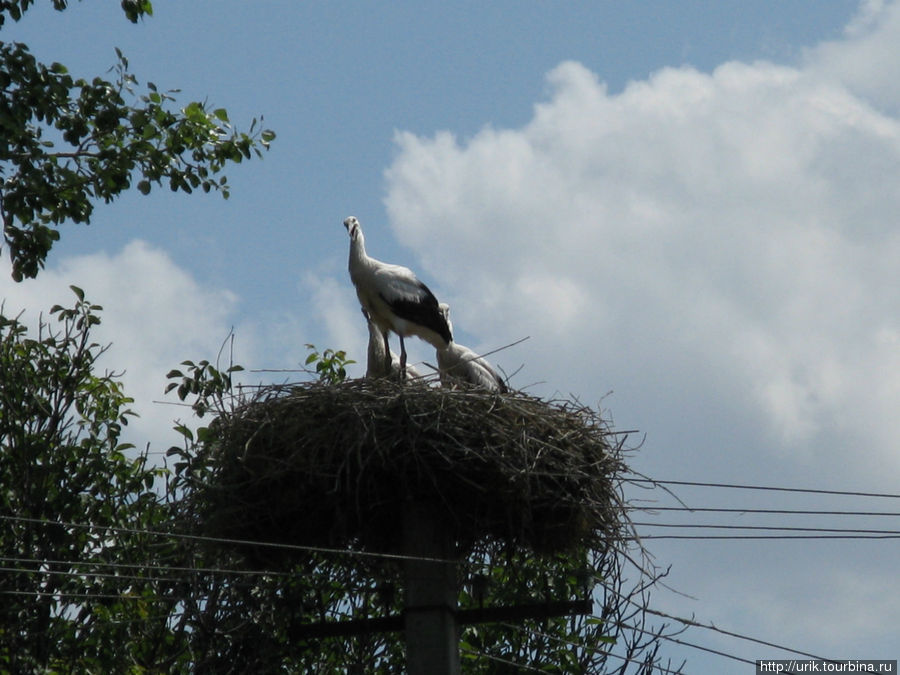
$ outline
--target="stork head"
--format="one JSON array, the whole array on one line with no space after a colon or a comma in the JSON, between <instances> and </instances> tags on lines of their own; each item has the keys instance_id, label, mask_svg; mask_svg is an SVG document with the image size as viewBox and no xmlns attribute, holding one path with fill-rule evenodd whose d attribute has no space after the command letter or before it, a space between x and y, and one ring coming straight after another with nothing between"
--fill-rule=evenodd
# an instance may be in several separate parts
<instances>
[{"instance_id":1,"label":"stork head","mask_svg":"<svg viewBox=\"0 0 900 675\"><path fill-rule=\"evenodd\" d=\"M350 216L345 219L343 223L348 232L351 239L355 237L360 228L359 220L354 216Z\"/></svg>"},{"instance_id":2,"label":"stork head","mask_svg":"<svg viewBox=\"0 0 900 675\"><path fill-rule=\"evenodd\" d=\"M450 308L448 304L443 302L438 304L438 309L441 314L445 320L452 334L452 324L450 318Z\"/></svg>"}]
</instances>

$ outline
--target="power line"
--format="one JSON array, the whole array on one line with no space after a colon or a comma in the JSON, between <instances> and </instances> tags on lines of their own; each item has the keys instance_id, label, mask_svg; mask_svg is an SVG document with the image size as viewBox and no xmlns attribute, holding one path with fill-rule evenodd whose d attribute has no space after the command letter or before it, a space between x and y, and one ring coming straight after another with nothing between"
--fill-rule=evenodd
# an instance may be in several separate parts
<instances>
[{"instance_id":1,"label":"power line","mask_svg":"<svg viewBox=\"0 0 900 675\"><path fill-rule=\"evenodd\" d=\"M112 594L92 593L80 593L60 591L29 591L5 590L0 592L0 595L33 597L67 598L73 600L89 601L92 600L135 600L147 602L180 602L180 599L161 596L147 596L135 593Z\"/></svg>"},{"instance_id":2,"label":"power line","mask_svg":"<svg viewBox=\"0 0 900 675\"><path fill-rule=\"evenodd\" d=\"M612 588L604 586L604 593L612 593L643 612L680 623L686 627L692 627L706 629L730 637L739 639L756 644L773 648L796 655L819 660L828 660L821 656L762 639L719 628L711 624L704 624L692 619L687 619L649 608L649 607L634 600L633 596L624 594ZM750 663L754 663L732 655L682 641L674 640L672 636L668 636L622 622L615 624L621 627L652 635L656 635L662 639L672 640L686 646L692 647ZM553 635L548 635L527 627L504 623L508 627L526 631L548 638L558 640L575 647L585 647L586 645L578 643ZM602 584L603 578L595 577Z\"/></svg>"},{"instance_id":3,"label":"power line","mask_svg":"<svg viewBox=\"0 0 900 675\"><path fill-rule=\"evenodd\" d=\"M630 596L626 596L604 585L605 592L610 592L622 597L627 601L646 612L665 618L677 621L685 625L703 628L741 639L805 656L822 659L822 657L781 645L700 623L691 619L686 619L657 611L636 603ZM52 593L33 591L8 591L3 594L30 596L69 597L77 599L96 599L115 598L140 599L144 596L134 595L114 595L95 593L68 593L64 592ZM16 571L28 573L63 574L77 575L80 573L27 570L9 568L9 571ZM145 577L126 577L118 576L122 579L131 578L141 581L165 581L164 579ZM197 571L191 568L181 568L187 571ZM14 558L3 558L3 560L18 560ZM123 567L132 567L132 565L119 565ZM156 600L161 601L165 598L154 598ZM106 576L117 576L115 575L102 575Z\"/></svg>"},{"instance_id":4,"label":"power line","mask_svg":"<svg viewBox=\"0 0 900 675\"><path fill-rule=\"evenodd\" d=\"M545 670L530 665L517 662L480 651L464 647L460 647L460 652L463 653L475 655L508 666L514 667L517 671L522 670L526 670L532 672L545 673Z\"/></svg>"},{"instance_id":5,"label":"power line","mask_svg":"<svg viewBox=\"0 0 900 675\"><path fill-rule=\"evenodd\" d=\"M681 640L677 638L669 636L662 636L667 640L678 644L703 651L744 663L752 665L756 665L756 662L718 650L700 645Z\"/></svg>"},{"instance_id":6,"label":"power line","mask_svg":"<svg viewBox=\"0 0 900 675\"><path fill-rule=\"evenodd\" d=\"M125 575L113 573L93 572L82 572L71 570L57 570L27 569L11 567L0 567L0 572L11 572L36 575L51 576L76 577L88 577L100 579L115 579L125 581L157 582L174 583L181 581L178 579L161 577Z\"/></svg>"},{"instance_id":7,"label":"power line","mask_svg":"<svg viewBox=\"0 0 900 675\"><path fill-rule=\"evenodd\" d=\"M603 588L607 591L623 599L628 603L649 614L677 622L687 627L699 628L711 631L727 636L756 644L773 648L793 654L819 660L828 660L824 657L769 641L717 627L711 623L706 624L693 620L652 609L635 601L631 596L627 596L611 588Z\"/></svg>"},{"instance_id":8,"label":"power line","mask_svg":"<svg viewBox=\"0 0 900 675\"><path fill-rule=\"evenodd\" d=\"M690 539L703 540L726 539L892 539L900 537L900 531L888 530L862 530L830 528L739 526L703 524L633 523L642 527L695 528L710 528L734 530L770 530L839 533L847 533L855 536L707 536L645 535L639 539ZM424 560L446 562L456 561L316 547L227 539L145 530L7 516L0 516L4 520L26 522L33 522L71 527L101 529L111 532L135 533L200 541L279 548L334 554L368 556L380 558ZM769 509L727 509L676 507L648 507L645 510L738 513L770 513L779 514L896 516L900 513L839 511L804 511ZM684 481L647 481L652 483L738 489L763 490L869 497L896 498L900 495L793 488L707 483L696 483ZM64 597L88 599L120 599L125 598L161 601L169 601L164 598L146 598L145 596L4 591L5 595ZM652 610L643 608L647 612L694 626L815 658L819 657L795 650ZM237 574L287 574L274 572L243 570L223 570L196 568L158 567L167 570ZM750 664L754 662L719 651L666 636L673 642ZM74 561L55 561L61 564L99 565L113 567L148 569L144 566L119 563L98 563ZM85 576L103 576L146 581L166 581L149 577L128 577L123 575L84 573ZM47 570L25 570L0 567L0 571L17 571L37 574L60 573ZM28 562L28 559L0 558L6 561ZM500 661L504 660L479 652L473 652ZM39 561L50 565L53 561ZM889 536L862 536L875 534Z\"/></svg>"},{"instance_id":9,"label":"power line","mask_svg":"<svg viewBox=\"0 0 900 675\"><path fill-rule=\"evenodd\" d=\"M847 511L843 510L828 511L824 510L771 509L745 508L722 508L675 506L626 506L626 510L633 511L653 512L657 511L676 512L698 512L721 513L756 514L801 515L855 516L900 517L900 512Z\"/></svg>"},{"instance_id":10,"label":"power line","mask_svg":"<svg viewBox=\"0 0 900 675\"><path fill-rule=\"evenodd\" d=\"M604 653L608 657L613 657L621 660L627 663L645 664L647 660L628 657L609 651ZM679 675L682 671L673 670L653 661L651 672L658 671L666 675ZM648 631L640 631L644 633ZM635 627L635 630L640 630Z\"/></svg>"},{"instance_id":11,"label":"power line","mask_svg":"<svg viewBox=\"0 0 900 675\"><path fill-rule=\"evenodd\" d=\"M754 490L835 495L900 499L900 494L876 493L819 489L752 485L674 480L657 480L646 478L628 478L625 482L636 483L649 483L655 485L676 485L702 487Z\"/></svg>"},{"instance_id":12,"label":"power line","mask_svg":"<svg viewBox=\"0 0 900 675\"><path fill-rule=\"evenodd\" d=\"M33 597L67 598L71 600L95 600L104 599L172 603L178 599L156 596L150 597L135 593L112 594L30 591L1 591L2 595ZM715 627L650 609L635 602L632 598L608 589L643 611L690 626L712 630L722 634L816 659L823 660L823 657L797 650L774 643L739 634ZM755 662L721 651L710 648L621 622L617 626L647 634L688 647L708 652L731 659L751 664ZM574 642L558 636L546 634L526 627L513 624L503 623L507 627L542 637L557 640L576 647L587 648L586 644ZM504 659L480 651L463 649L461 650L499 662L541 672L534 667ZM632 662L641 662L612 652L606 652L606 656L611 656ZM671 673L675 672L657 664L653 665L662 672ZM332 611L333 616L343 617L348 616L340 611ZM171 618L166 615L157 617L161 620Z\"/></svg>"},{"instance_id":13,"label":"power line","mask_svg":"<svg viewBox=\"0 0 900 675\"><path fill-rule=\"evenodd\" d=\"M86 584L90 579L97 580L105 579L126 582L136 585L163 584L178 584L190 581L190 576L175 577L157 576L153 573L165 568L150 565L141 568L151 573L144 576L86 570L29 568L0 566L0 572L46 578L53 577L73 578L83 580ZM249 588L254 587L254 582L238 575L238 579L229 579L229 584L236 588L240 587ZM185 572L197 574L199 570L186 570ZM90 562L80 563L81 567L90 565ZM16 562L20 559L4 558ZM20 560L26 563L26 558ZM71 563L78 566L79 563ZM38 583L37 578L33 582Z\"/></svg>"},{"instance_id":14,"label":"power line","mask_svg":"<svg viewBox=\"0 0 900 675\"><path fill-rule=\"evenodd\" d=\"M288 572L264 570L229 569L220 568L152 565L144 563L124 563L106 562L98 560L55 560L19 557L12 557L0 556L0 562L45 565L61 565L83 567L94 567L104 569L124 569L147 570L156 572L177 573L181 572L197 574L216 574L246 576L259 576L290 577L295 575Z\"/></svg>"},{"instance_id":15,"label":"power line","mask_svg":"<svg viewBox=\"0 0 900 675\"><path fill-rule=\"evenodd\" d=\"M559 636L547 634L521 625L502 623L506 628L528 633L533 636L557 641L569 646L582 649L593 649L594 646L572 641ZM542 672L547 671L532 666L518 663L475 650L460 648L465 652L479 655L498 662L533 671ZM622 622L617 622L616 626L652 636L656 638L671 640L671 636L662 635L653 631ZM646 660L627 657L612 651L602 651L603 657L613 657L628 663L645 664ZM652 668L661 673L674 675L680 672L666 667L658 663L652 662ZM755 663L734 655L724 654L721 655L740 661L748 663ZM706 649L698 645L698 649Z\"/></svg>"},{"instance_id":16,"label":"power line","mask_svg":"<svg viewBox=\"0 0 900 675\"><path fill-rule=\"evenodd\" d=\"M107 563L90 561L55 561L30 558L0 557L0 562L15 563L24 563L34 565L62 565L72 567L85 567L137 569L152 572L181 572L186 575L176 578L151 575L142 576L96 572L91 570L79 571L68 569L37 569L18 567L0 567L0 571L47 577L57 576L79 578L102 578L150 583L194 583L192 577L205 574L220 574L226 576L237 576L237 579L228 579L228 584L235 588L254 588L259 582L247 577L297 577L295 573L260 570L223 569L196 567L170 567L162 565L148 565ZM368 592L375 590L371 585L355 585L346 583L342 586L348 594ZM90 593L85 596L93 597Z\"/></svg>"},{"instance_id":17,"label":"power line","mask_svg":"<svg viewBox=\"0 0 900 675\"><path fill-rule=\"evenodd\" d=\"M376 558L402 561L407 560L460 564L459 560L355 550L293 544L213 537L180 533L171 533L152 530L81 523L15 516L0 515L0 520L41 524L84 529L99 529L118 534L140 534L209 543L226 544L237 546L249 546L318 553Z\"/></svg>"},{"instance_id":18,"label":"power line","mask_svg":"<svg viewBox=\"0 0 900 675\"><path fill-rule=\"evenodd\" d=\"M793 654L819 660L828 660L821 656L769 641L717 627L711 623L706 624L690 619L652 609L648 606L637 602L631 595L626 595L612 588L604 586L604 591L617 596L642 611L655 616L677 622L686 627L692 627L712 631L727 636L763 646L769 647ZM599 577L593 577L602 584L603 579Z\"/></svg>"},{"instance_id":19,"label":"power line","mask_svg":"<svg viewBox=\"0 0 900 675\"><path fill-rule=\"evenodd\" d=\"M877 535L873 534L841 534L829 535L825 534L815 535L680 535L658 534L647 534L630 538L637 541L656 539L689 540L887 540L900 538L900 534Z\"/></svg>"},{"instance_id":20,"label":"power line","mask_svg":"<svg viewBox=\"0 0 900 675\"><path fill-rule=\"evenodd\" d=\"M226 544L234 546L248 546L333 555L354 556L388 560L412 560L463 565L466 561L427 557L303 545L212 537L150 530L58 521L25 517L0 515L0 520L34 523L84 529L99 529L115 533L139 534L218 544ZM771 540L794 539L891 539L900 538L900 534L826 534L804 535L686 535L647 534L633 537L623 537L623 540L639 541L655 539L710 540Z\"/></svg>"},{"instance_id":21,"label":"power line","mask_svg":"<svg viewBox=\"0 0 900 675\"><path fill-rule=\"evenodd\" d=\"M613 625L649 635L659 639L675 642L681 645L709 652L734 660L751 664L756 663L735 655L677 639L673 636L664 634L622 622L618 622ZM522 626L518 626L511 624L502 624L508 627L523 632L528 632L536 636L556 640L570 646L580 648L589 648L588 645L571 641L561 637L550 635ZM603 653L608 656L614 656L628 662L644 662L622 656L611 651ZM663 672L670 673L676 672L654 663L654 667L659 669Z\"/></svg>"},{"instance_id":22,"label":"power line","mask_svg":"<svg viewBox=\"0 0 900 675\"><path fill-rule=\"evenodd\" d=\"M789 531L860 534L872 534L900 536L900 530L876 530L849 528L832 528L785 526L738 525L724 524L661 523L633 522L632 525L640 527L709 529L769 531Z\"/></svg>"},{"instance_id":23,"label":"power line","mask_svg":"<svg viewBox=\"0 0 900 675\"><path fill-rule=\"evenodd\" d=\"M685 626L706 629L727 636L780 650L797 655L819 660L826 660L825 658L817 655L768 641L752 637L717 627L712 624L704 624L694 620L680 617L637 605L650 614L678 622ZM630 599L625 598L634 604Z\"/></svg>"},{"instance_id":24,"label":"power line","mask_svg":"<svg viewBox=\"0 0 900 675\"><path fill-rule=\"evenodd\" d=\"M120 594L54 592L36 591L2 591L3 595L15 595L29 597L41 597L68 598L72 600L125 599L141 600L157 602L171 602L172 598L155 596L149 597L143 595L126 593ZM637 604L630 598L622 596L628 601L651 614L678 621L683 624L712 630L730 636L813 658L823 658L818 656L773 643L761 640L708 625L659 612ZM113 577L121 579L132 579L142 581L173 581L164 579L147 577L128 577L121 575L70 572L55 570L25 570L14 568L0 568L0 571L7 571L40 574L64 574L76 576L90 576ZM730 658L752 663L721 651L711 649L685 641L672 639L676 643ZM106 565L125 568L141 567L133 564L106 563ZM23 561L28 559L1 558L8 561ZM173 568L195 572L194 568ZM74 561L66 564L91 564ZM626 627L637 630L641 629L623 624ZM32 562L50 563L51 561L34 561ZM605 590L621 595L612 589ZM225 572L234 572L230 570L215 570ZM659 636L669 640L671 636ZM260 573L255 571L247 571L247 573ZM491 655L483 654L490 659Z\"/></svg>"}]
</instances>

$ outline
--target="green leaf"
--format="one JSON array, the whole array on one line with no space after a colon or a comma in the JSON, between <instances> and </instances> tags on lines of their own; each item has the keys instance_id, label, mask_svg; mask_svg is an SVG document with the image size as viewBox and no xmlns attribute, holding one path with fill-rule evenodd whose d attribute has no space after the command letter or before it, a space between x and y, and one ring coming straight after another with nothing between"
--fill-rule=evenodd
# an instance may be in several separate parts
<instances>
[{"instance_id":1,"label":"green leaf","mask_svg":"<svg viewBox=\"0 0 900 675\"><path fill-rule=\"evenodd\" d=\"M186 426L182 424L174 426L174 430L178 432L188 440L193 442L194 438L193 432Z\"/></svg>"}]
</instances>

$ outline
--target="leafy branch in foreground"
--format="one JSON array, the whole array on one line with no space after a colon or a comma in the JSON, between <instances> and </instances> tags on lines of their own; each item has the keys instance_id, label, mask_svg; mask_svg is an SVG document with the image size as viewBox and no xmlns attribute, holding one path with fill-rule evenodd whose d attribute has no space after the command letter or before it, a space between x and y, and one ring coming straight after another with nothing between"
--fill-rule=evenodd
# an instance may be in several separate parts
<instances>
[{"instance_id":1,"label":"leafy branch in foreground","mask_svg":"<svg viewBox=\"0 0 900 675\"><path fill-rule=\"evenodd\" d=\"M14 21L19 21L35 0L0 0L0 28L4 25L7 13ZM145 15L153 15L152 1L148 0L121 0L121 6L127 17L133 24ZM52 5L55 10L62 11L68 7L68 0L52 0Z\"/></svg>"},{"instance_id":2,"label":"leafy branch in foreground","mask_svg":"<svg viewBox=\"0 0 900 675\"><path fill-rule=\"evenodd\" d=\"M179 108L175 104L177 90L162 92L152 83L146 83L146 93L137 93L138 80L129 72L127 59L118 49L113 81L97 77L90 80L73 78L63 64L40 64L24 44L0 42L0 212L3 222L3 234L13 262L13 279L36 277L59 234L57 227L64 222L89 223L96 199L109 203L135 183L140 193L149 194L154 184L190 194L195 188L229 197L228 179L222 172L229 162L237 163L263 153L275 136L274 132L260 128L258 120L253 120L247 133L234 129L224 108L213 108L204 102L191 101Z\"/></svg>"},{"instance_id":3,"label":"leafy branch in foreground","mask_svg":"<svg viewBox=\"0 0 900 675\"><path fill-rule=\"evenodd\" d=\"M346 351L327 348L320 353L314 344L306 343L306 347L310 352L305 361L306 366L316 363L316 371L319 381L330 384L335 384L344 381L347 377L346 366L356 362L347 357Z\"/></svg>"},{"instance_id":4,"label":"leafy branch in foreground","mask_svg":"<svg viewBox=\"0 0 900 675\"><path fill-rule=\"evenodd\" d=\"M186 370L174 369L167 373L167 379L174 380L165 387L165 394L175 390L180 400L184 401L191 395L196 400L190 405L199 418L212 409L216 412L222 412L222 399L230 393L232 386L232 373L243 371L243 367L235 364L230 365L227 369L221 370L205 359L196 363L190 360L185 360L181 364Z\"/></svg>"},{"instance_id":5,"label":"leafy branch in foreground","mask_svg":"<svg viewBox=\"0 0 900 675\"><path fill-rule=\"evenodd\" d=\"M0 307L0 500L0 558L5 569L0 578L0 672L146 672L169 671L161 662L164 645L173 638L166 620L178 599L163 597L154 580L153 561L166 548L150 535L169 519L157 491L167 472L149 463L147 454L122 441L121 434L133 412L116 374L98 372L98 360L107 349L91 340L91 332L100 321L100 307L87 301L82 290L72 287L77 299L72 307L55 306L32 330L17 316L7 316Z\"/></svg>"}]
</instances>

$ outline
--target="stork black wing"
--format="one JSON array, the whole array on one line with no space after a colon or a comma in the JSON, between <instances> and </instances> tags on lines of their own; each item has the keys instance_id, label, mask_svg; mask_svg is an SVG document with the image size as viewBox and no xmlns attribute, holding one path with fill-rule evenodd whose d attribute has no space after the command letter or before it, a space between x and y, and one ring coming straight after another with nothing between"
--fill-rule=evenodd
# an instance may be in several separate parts
<instances>
[{"instance_id":1,"label":"stork black wing","mask_svg":"<svg viewBox=\"0 0 900 675\"><path fill-rule=\"evenodd\" d=\"M418 286L421 293L418 298L399 298L389 299L379 294L394 314L403 319L425 327L435 332L449 344L452 340L452 333L444 315L440 312L437 299L426 285L420 282Z\"/></svg>"}]
</instances>

